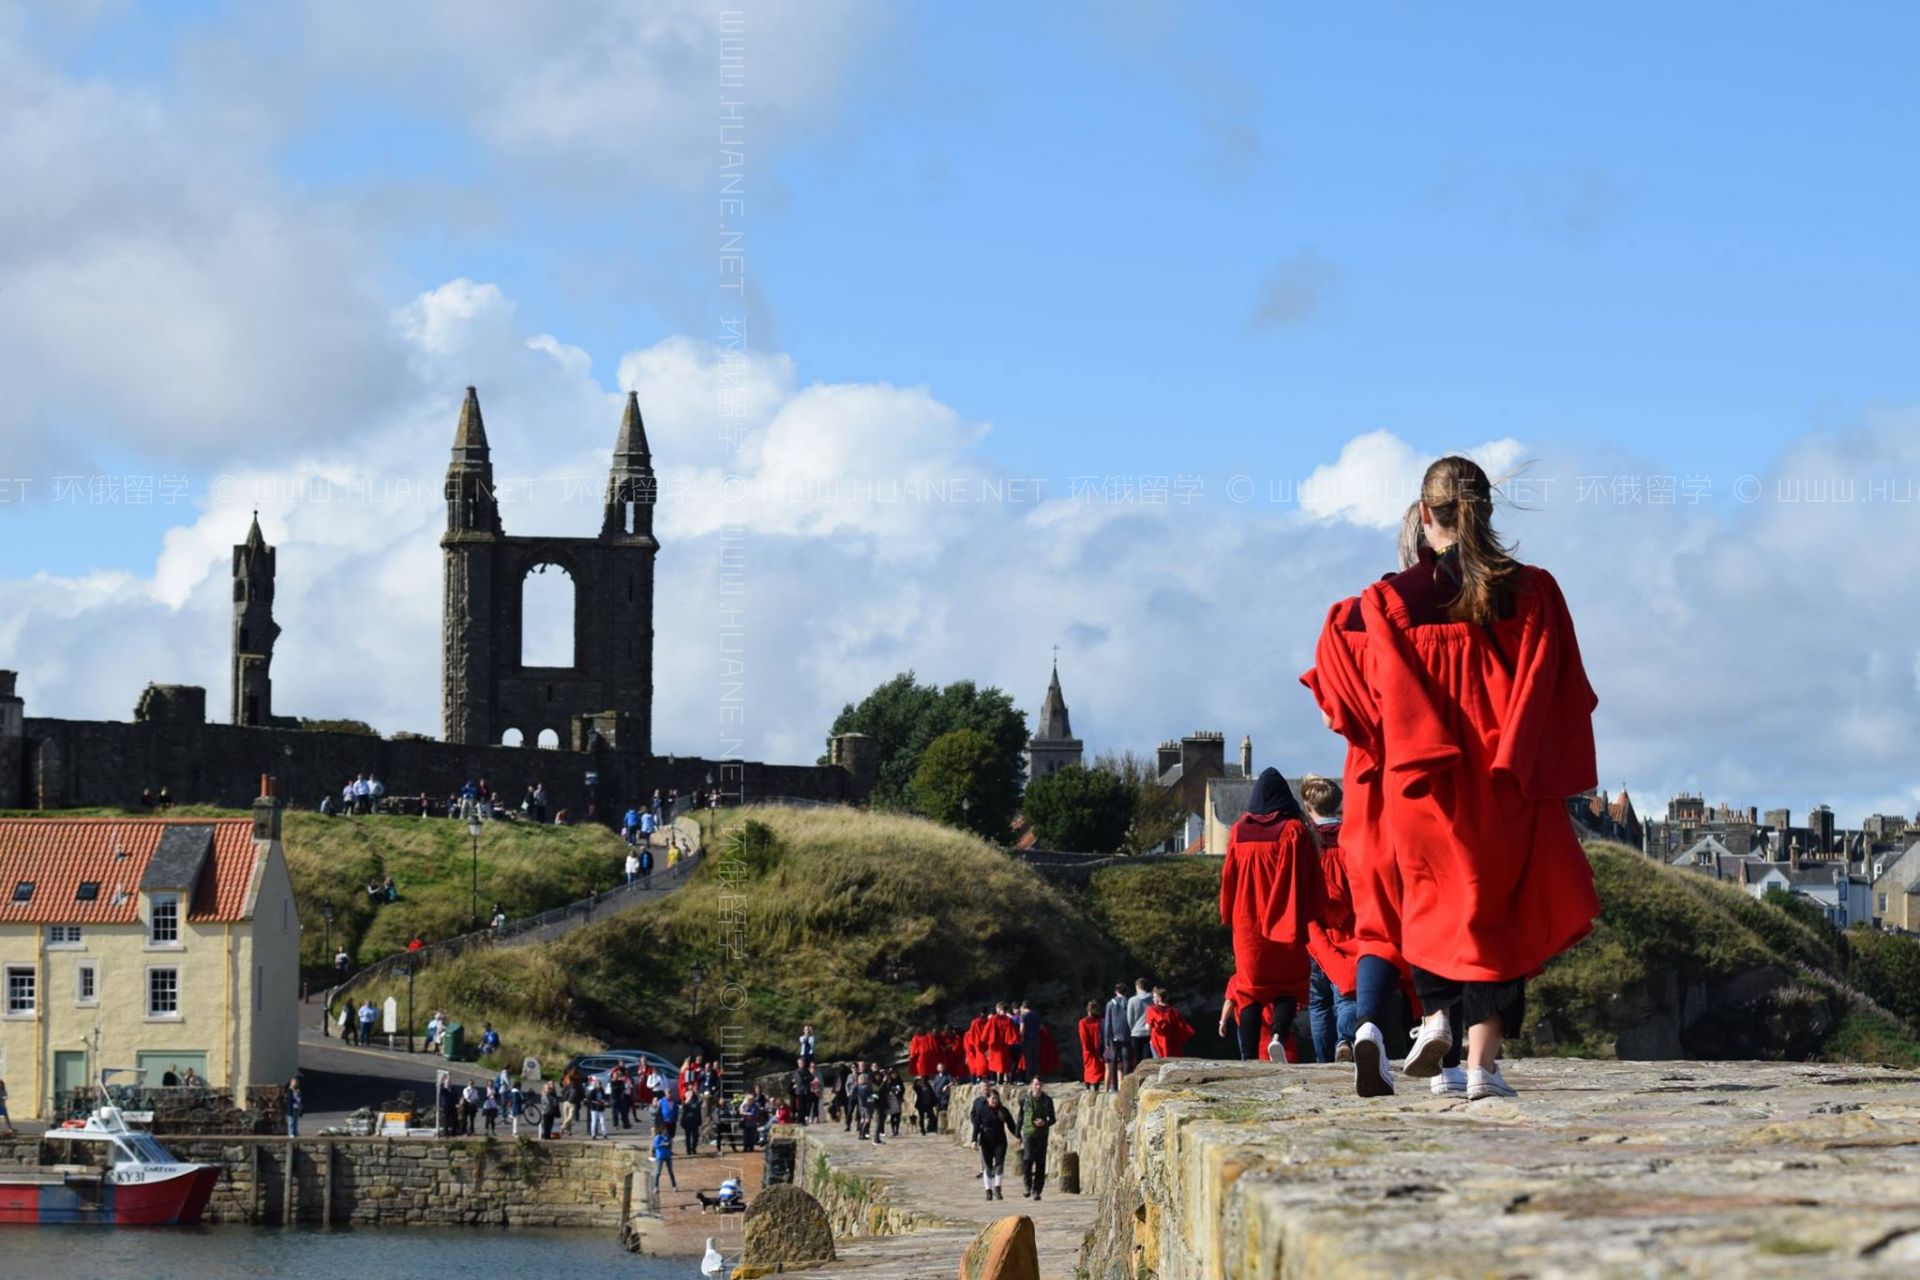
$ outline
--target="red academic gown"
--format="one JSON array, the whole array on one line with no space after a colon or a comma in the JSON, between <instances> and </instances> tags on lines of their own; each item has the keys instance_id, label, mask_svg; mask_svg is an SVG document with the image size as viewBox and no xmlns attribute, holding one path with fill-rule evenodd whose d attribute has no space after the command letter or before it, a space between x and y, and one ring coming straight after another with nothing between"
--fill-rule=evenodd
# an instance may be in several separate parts
<instances>
[{"instance_id":1,"label":"red academic gown","mask_svg":"<svg viewBox=\"0 0 1920 1280\"><path fill-rule=\"evenodd\" d=\"M1308 995L1307 911L1311 902L1303 902L1303 873L1316 855L1303 823L1294 818L1247 814L1233 825L1222 867L1219 905L1221 920L1231 929L1239 988L1247 1001L1270 1002L1287 996L1304 1005Z\"/></svg>"},{"instance_id":2,"label":"red academic gown","mask_svg":"<svg viewBox=\"0 0 1920 1280\"><path fill-rule=\"evenodd\" d=\"M936 1067L944 1066L949 1072L959 1073L965 1070L967 1061L962 1035L949 1027L939 1033L936 1060Z\"/></svg>"},{"instance_id":3,"label":"red academic gown","mask_svg":"<svg viewBox=\"0 0 1920 1280\"><path fill-rule=\"evenodd\" d=\"M1343 994L1353 995L1357 979L1358 948L1355 936L1353 902L1340 843L1341 823L1333 822L1317 826L1316 833L1319 842L1318 879L1315 889L1316 908L1308 922L1307 950L1335 988Z\"/></svg>"},{"instance_id":4,"label":"red academic gown","mask_svg":"<svg viewBox=\"0 0 1920 1280\"><path fill-rule=\"evenodd\" d=\"M1353 914L1353 946L1355 957L1373 955L1396 965L1405 981L1411 976L1401 946L1401 884L1399 866L1383 824L1384 795L1380 786L1382 745L1379 708L1368 675L1366 659L1368 641L1357 596L1340 601L1331 607L1316 646L1315 666L1301 677L1332 726L1348 743L1342 776L1343 818L1340 833L1342 861Z\"/></svg>"},{"instance_id":5,"label":"red academic gown","mask_svg":"<svg viewBox=\"0 0 1920 1280\"><path fill-rule=\"evenodd\" d=\"M1082 1079L1084 1084L1095 1085L1102 1083L1104 1076L1104 1047L1102 1043L1102 1018L1096 1015L1081 1018L1077 1025L1082 1064Z\"/></svg>"},{"instance_id":6,"label":"red academic gown","mask_svg":"<svg viewBox=\"0 0 1920 1280\"><path fill-rule=\"evenodd\" d=\"M1010 1015L996 1013L988 1018L984 1044L988 1071L1002 1075L1014 1072L1020 1041L1017 1025Z\"/></svg>"},{"instance_id":7,"label":"red academic gown","mask_svg":"<svg viewBox=\"0 0 1920 1280\"><path fill-rule=\"evenodd\" d=\"M1059 1075L1061 1064L1058 1046L1050 1027L1043 1022L1039 1029L1039 1074L1045 1077L1053 1077ZM1029 1071L1032 1064L1028 1064Z\"/></svg>"},{"instance_id":8,"label":"red academic gown","mask_svg":"<svg viewBox=\"0 0 1920 1280\"><path fill-rule=\"evenodd\" d=\"M1195 1032L1181 1013L1172 1005L1148 1005L1145 1017L1149 1032L1150 1045L1156 1058L1173 1058L1182 1056L1186 1045Z\"/></svg>"},{"instance_id":9,"label":"red academic gown","mask_svg":"<svg viewBox=\"0 0 1920 1280\"><path fill-rule=\"evenodd\" d=\"M986 1031L988 1019L985 1015L975 1017L970 1023L963 1037L964 1056L968 1074L977 1079L987 1074L987 1056L985 1047Z\"/></svg>"},{"instance_id":10,"label":"red academic gown","mask_svg":"<svg viewBox=\"0 0 1920 1280\"><path fill-rule=\"evenodd\" d=\"M1381 716L1383 815L1401 872L1402 950L1411 964L1454 980L1503 981L1527 977L1589 933L1599 908L1590 864L1573 830L1564 799L1597 785L1591 714L1598 702L1582 666L1573 624L1557 584L1545 570L1525 565L1517 581L1511 615L1484 625L1451 621L1435 603L1438 572L1429 551L1413 569L1370 587L1362 597L1369 674Z\"/></svg>"}]
</instances>

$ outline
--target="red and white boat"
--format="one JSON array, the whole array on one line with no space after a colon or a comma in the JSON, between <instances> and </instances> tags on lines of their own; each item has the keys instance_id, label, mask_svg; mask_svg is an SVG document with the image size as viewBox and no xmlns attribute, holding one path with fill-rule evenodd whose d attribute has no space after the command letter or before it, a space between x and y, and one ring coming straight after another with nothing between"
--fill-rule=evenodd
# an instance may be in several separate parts
<instances>
[{"instance_id":1,"label":"red and white boat","mask_svg":"<svg viewBox=\"0 0 1920 1280\"><path fill-rule=\"evenodd\" d=\"M74 1162L29 1169L0 1171L0 1224L47 1224L94 1223L117 1225L179 1225L199 1222L220 1173L219 1166L179 1162L148 1132L128 1128L120 1109L107 1100L103 1077L102 1101L84 1122L74 1122L46 1131L46 1139L70 1144L69 1153Z\"/></svg>"}]
</instances>

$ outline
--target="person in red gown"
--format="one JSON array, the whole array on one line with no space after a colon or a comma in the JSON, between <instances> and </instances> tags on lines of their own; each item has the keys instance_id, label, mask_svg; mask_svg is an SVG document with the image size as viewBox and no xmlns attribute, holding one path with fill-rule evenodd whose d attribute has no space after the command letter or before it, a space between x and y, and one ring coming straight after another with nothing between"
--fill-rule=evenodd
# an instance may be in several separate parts
<instances>
[{"instance_id":1,"label":"person in red gown","mask_svg":"<svg viewBox=\"0 0 1920 1280\"><path fill-rule=\"evenodd\" d=\"M987 1019L983 1046L985 1050L987 1071L997 1083L1007 1083L1013 1081L1020 1042L1020 1037L1017 1024L1003 1002L996 1005L994 1011Z\"/></svg>"},{"instance_id":2,"label":"person in red gown","mask_svg":"<svg viewBox=\"0 0 1920 1280\"><path fill-rule=\"evenodd\" d=\"M1454 455L1431 464L1422 480L1421 517L1426 547L1416 565L1367 589L1361 598L1370 682L1378 707L1383 822L1401 873L1401 945L1426 1010L1404 1068L1408 1076L1435 1076L1455 1040L1446 1009L1459 1001L1467 1031L1467 1098L1514 1095L1497 1066L1503 1037L1523 1024L1526 979L1588 934L1600 908L1590 865L1573 829L1564 800L1598 783L1591 716L1597 701L1584 669L1570 613L1555 580L1543 569L1515 561L1492 528L1492 486L1478 463Z\"/></svg>"},{"instance_id":3,"label":"person in red gown","mask_svg":"<svg viewBox=\"0 0 1920 1280\"><path fill-rule=\"evenodd\" d=\"M1088 1001L1084 1017L1078 1021L1077 1028L1081 1059L1083 1087L1090 1090L1100 1088L1104 1082L1106 1066L1102 1033L1102 1011L1098 1002Z\"/></svg>"},{"instance_id":4,"label":"person in red gown","mask_svg":"<svg viewBox=\"0 0 1920 1280\"><path fill-rule=\"evenodd\" d=\"M1152 993L1152 1004L1145 1010L1152 1054L1156 1059L1182 1057L1185 1047L1195 1032L1185 1017L1168 1001L1165 989L1156 987Z\"/></svg>"},{"instance_id":5,"label":"person in red gown","mask_svg":"<svg viewBox=\"0 0 1920 1280\"><path fill-rule=\"evenodd\" d=\"M1380 763L1382 756L1380 713L1369 675L1366 631L1357 595L1332 605L1316 645L1315 666L1300 678L1312 694L1327 725L1348 743L1342 773L1343 817L1338 841L1354 918L1356 1036L1352 1047L1356 1092L1361 1096L1391 1096L1395 1087L1382 1029L1394 1020L1401 990L1413 998L1411 969L1401 949L1401 886L1399 865L1384 826ZM1423 544L1417 501L1408 509L1399 540L1399 561L1402 571L1417 563Z\"/></svg>"},{"instance_id":6,"label":"person in red gown","mask_svg":"<svg viewBox=\"0 0 1920 1280\"><path fill-rule=\"evenodd\" d=\"M1342 794L1337 782L1310 774L1301 782L1301 799L1311 821L1319 851L1316 909L1309 920L1307 948L1311 958L1309 1007L1316 1060L1324 1062L1351 1061L1354 1030L1354 998L1359 954L1354 932L1354 912L1340 839Z\"/></svg>"},{"instance_id":7,"label":"person in red gown","mask_svg":"<svg viewBox=\"0 0 1920 1280\"><path fill-rule=\"evenodd\" d=\"M1261 1058L1260 1025L1267 1020L1276 1034L1291 1025L1295 1012L1307 1000L1309 960L1305 944L1312 904L1303 890L1303 876L1318 855L1296 799L1279 771L1268 767L1255 781L1245 814L1232 826L1221 871L1219 906L1221 920L1231 931L1236 966L1228 994L1240 1058L1249 1061ZM1267 1059L1281 1061L1277 1046L1268 1046Z\"/></svg>"},{"instance_id":8,"label":"person in red gown","mask_svg":"<svg viewBox=\"0 0 1920 1280\"><path fill-rule=\"evenodd\" d=\"M990 1012L984 1012L971 1020L963 1038L964 1059L969 1076L975 1080L987 1078L987 1057L985 1043Z\"/></svg>"}]
</instances>

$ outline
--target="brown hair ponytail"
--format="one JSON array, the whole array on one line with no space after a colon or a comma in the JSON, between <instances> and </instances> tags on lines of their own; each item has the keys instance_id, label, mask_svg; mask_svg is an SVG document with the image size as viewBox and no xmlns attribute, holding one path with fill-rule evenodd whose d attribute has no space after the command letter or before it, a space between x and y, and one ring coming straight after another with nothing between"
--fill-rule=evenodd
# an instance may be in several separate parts
<instances>
[{"instance_id":1,"label":"brown hair ponytail","mask_svg":"<svg viewBox=\"0 0 1920 1280\"><path fill-rule=\"evenodd\" d=\"M1454 535L1462 584L1448 611L1455 620L1486 622L1498 617L1511 594L1520 566L1492 527L1493 487L1482 467L1470 459L1456 455L1440 458L1427 469L1422 483L1421 501L1432 513L1435 524Z\"/></svg>"}]
</instances>

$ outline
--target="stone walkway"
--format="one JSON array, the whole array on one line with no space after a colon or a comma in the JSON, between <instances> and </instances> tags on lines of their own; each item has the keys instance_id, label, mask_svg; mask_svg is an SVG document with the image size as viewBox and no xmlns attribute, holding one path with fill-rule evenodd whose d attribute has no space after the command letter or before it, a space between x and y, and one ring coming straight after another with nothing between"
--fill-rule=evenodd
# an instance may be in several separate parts
<instances>
[{"instance_id":1,"label":"stone walkway","mask_svg":"<svg viewBox=\"0 0 1920 1280\"><path fill-rule=\"evenodd\" d=\"M1092 1198L1066 1194L1051 1176L1044 1200L1038 1203L1025 1199L1010 1158L1003 1185L1005 1201L987 1202L978 1175L977 1153L950 1135L921 1136L906 1129L881 1145L860 1142L835 1123L807 1127L807 1143L825 1150L834 1171L887 1184L887 1206L946 1224L899 1235L836 1238L837 1263L807 1275L820 1278L857 1277L861 1280L952 1280L964 1248L982 1228L1006 1216L1025 1214L1034 1218L1043 1280L1073 1280L1084 1238L1098 1208Z\"/></svg>"},{"instance_id":2,"label":"stone walkway","mask_svg":"<svg viewBox=\"0 0 1920 1280\"><path fill-rule=\"evenodd\" d=\"M1520 1060L1505 1066L1520 1098L1477 1102L1431 1097L1421 1081L1391 1100L1356 1099L1346 1070L1181 1060L1146 1070L1122 1098L1132 1121L1128 1150L1097 1174L1117 1194L1103 1205L1091 1259L1093 1280L1131 1279L1142 1261L1162 1280L1271 1280L1284 1276L1605 1277L1920 1276L1920 1072L1828 1064Z\"/></svg>"}]
</instances>

